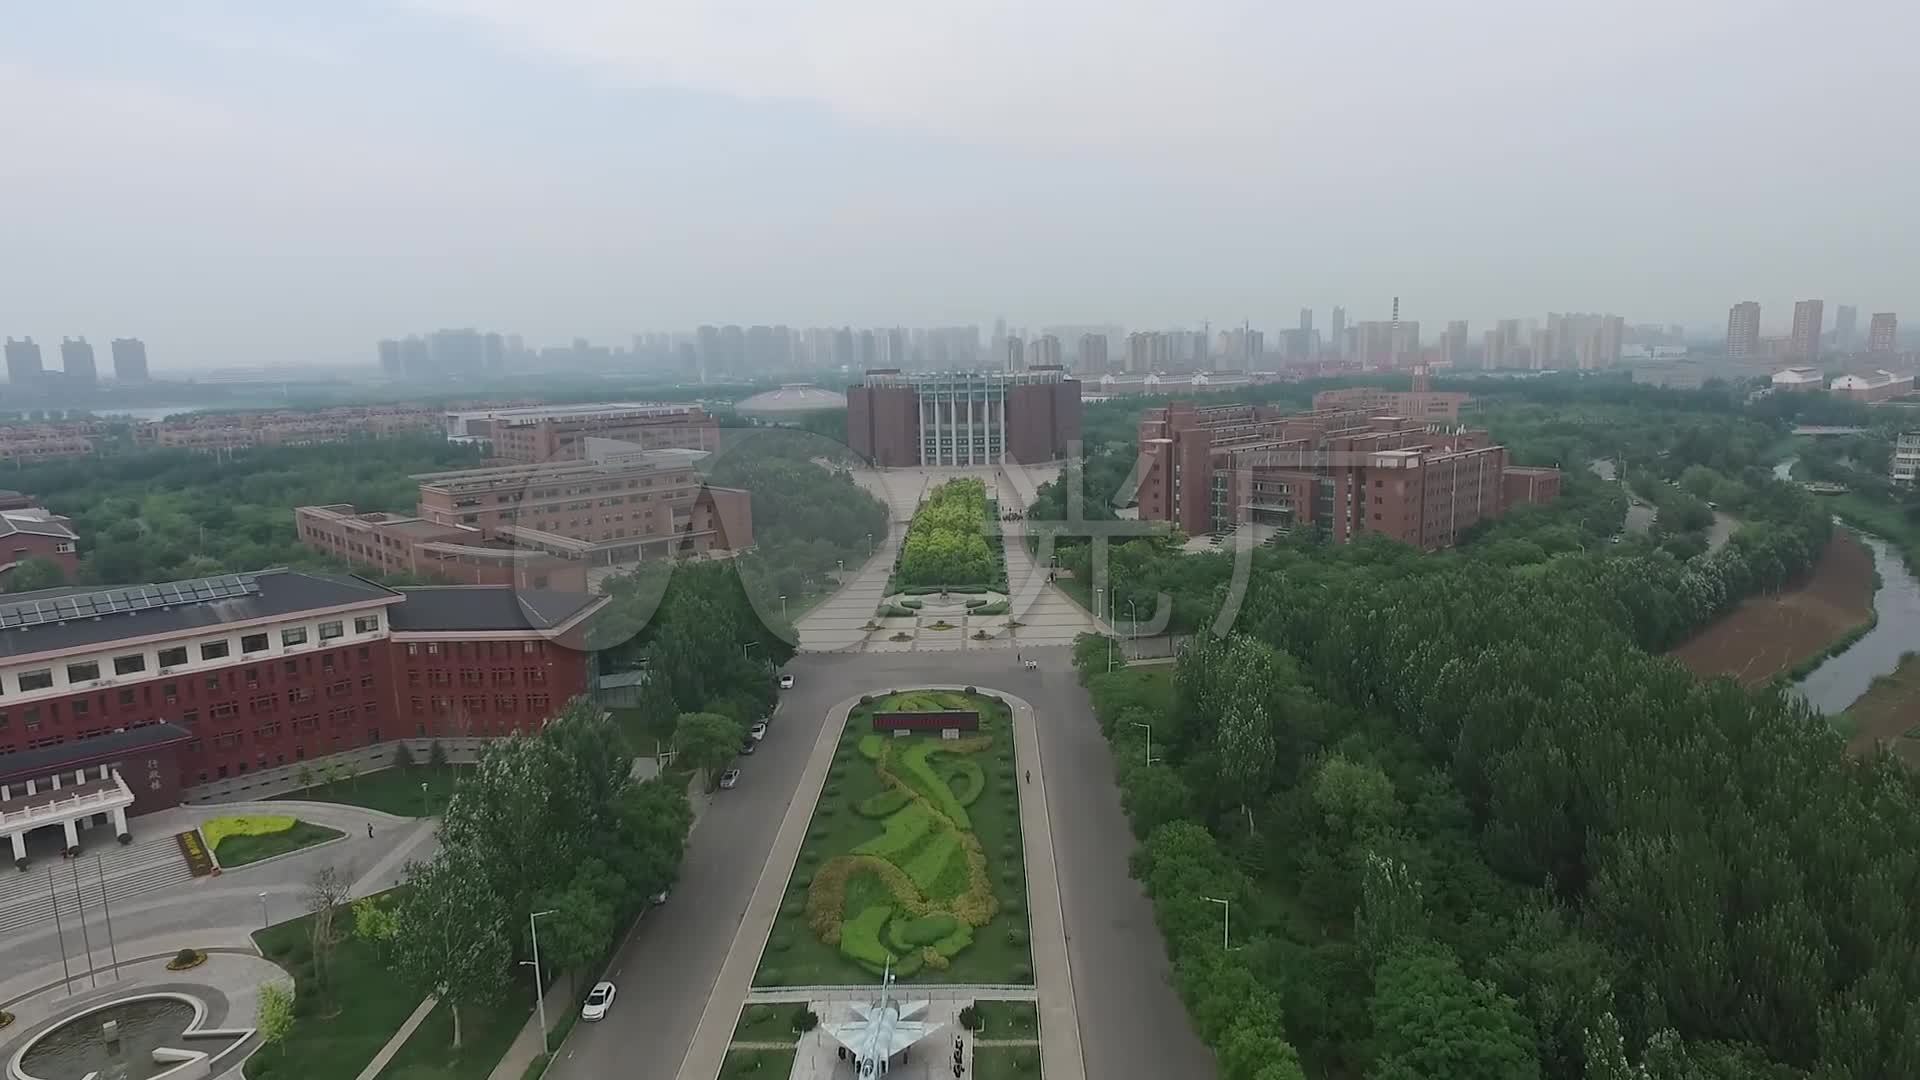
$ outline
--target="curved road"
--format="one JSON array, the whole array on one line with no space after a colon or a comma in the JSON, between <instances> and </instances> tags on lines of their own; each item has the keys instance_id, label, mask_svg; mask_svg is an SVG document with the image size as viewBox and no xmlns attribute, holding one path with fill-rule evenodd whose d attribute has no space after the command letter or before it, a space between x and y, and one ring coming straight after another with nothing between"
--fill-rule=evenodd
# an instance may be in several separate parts
<instances>
[{"instance_id":1,"label":"curved road","mask_svg":"<svg viewBox=\"0 0 1920 1080\"><path fill-rule=\"evenodd\" d=\"M1216 1075L1212 1056L1191 1031L1184 1007L1167 982L1168 964L1149 904L1126 870L1133 839L1119 805L1109 752L1063 649L1028 651L1043 663L1039 673L1020 670L1009 651L800 656L787 667L797 678L759 752L743 762L740 787L720 793L696 827L671 901L638 922L608 971L622 991L609 1023L576 1026L547 1075L555 1080L599 1080L610 1076L671 1080L688 1047L783 819L795 795L806 758L832 705L853 694L921 684L985 683L1001 686L1032 701L1036 714L1087 1076L1110 1080L1202 1079Z\"/></svg>"}]
</instances>

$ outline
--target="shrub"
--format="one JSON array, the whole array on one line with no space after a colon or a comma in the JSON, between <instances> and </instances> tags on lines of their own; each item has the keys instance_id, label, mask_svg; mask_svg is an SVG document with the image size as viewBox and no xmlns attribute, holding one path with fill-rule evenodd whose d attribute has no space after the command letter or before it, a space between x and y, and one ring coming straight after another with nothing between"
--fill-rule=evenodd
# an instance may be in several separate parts
<instances>
[{"instance_id":1,"label":"shrub","mask_svg":"<svg viewBox=\"0 0 1920 1080\"><path fill-rule=\"evenodd\" d=\"M1029 983L1033 981L1033 972L1030 966L1024 964L1016 966L1014 970L1014 981L1017 983Z\"/></svg>"},{"instance_id":2,"label":"shrub","mask_svg":"<svg viewBox=\"0 0 1920 1080\"><path fill-rule=\"evenodd\" d=\"M810 1032L818 1026L819 1018L815 1012L804 1005L800 1005L794 1012L791 1026L794 1031L803 1034Z\"/></svg>"},{"instance_id":3,"label":"shrub","mask_svg":"<svg viewBox=\"0 0 1920 1080\"><path fill-rule=\"evenodd\" d=\"M940 824L931 811L922 803L913 803L885 820L883 834L859 845L852 850L855 855L876 855L891 861L917 848Z\"/></svg>"},{"instance_id":4,"label":"shrub","mask_svg":"<svg viewBox=\"0 0 1920 1080\"><path fill-rule=\"evenodd\" d=\"M843 923L839 945L842 954L876 973L884 972L892 956L881 940L881 934L894 913L892 907L884 904L867 908Z\"/></svg>"},{"instance_id":5,"label":"shrub","mask_svg":"<svg viewBox=\"0 0 1920 1080\"><path fill-rule=\"evenodd\" d=\"M765 1004L756 1004L749 1007L746 1012L746 1019L749 1024L761 1024L773 1017L773 1007Z\"/></svg>"},{"instance_id":6,"label":"shrub","mask_svg":"<svg viewBox=\"0 0 1920 1080\"><path fill-rule=\"evenodd\" d=\"M823 793L827 796L831 797L840 795L840 786L836 783L830 783L824 787Z\"/></svg>"},{"instance_id":7,"label":"shrub","mask_svg":"<svg viewBox=\"0 0 1920 1080\"><path fill-rule=\"evenodd\" d=\"M864 694L859 697L858 702L861 705L870 705L873 699L871 695Z\"/></svg>"},{"instance_id":8,"label":"shrub","mask_svg":"<svg viewBox=\"0 0 1920 1080\"><path fill-rule=\"evenodd\" d=\"M979 1009L971 1004L962 1008L958 1017L959 1024L964 1030L975 1031L979 1030Z\"/></svg>"},{"instance_id":9,"label":"shrub","mask_svg":"<svg viewBox=\"0 0 1920 1080\"><path fill-rule=\"evenodd\" d=\"M857 745L860 754L870 760L879 761L885 754L886 750L887 738L877 733L869 733L861 736Z\"/></svg>"},{"instance_id":10,"label":"shrub","mask_svg":"<svg viewBox=\"0 0 1920 1080\"><path fill-rule=\"evenodd\" d=\"M1021 902L1017 899L1010 899L1000 903L999 907L1001 911L1010 915L1019 915L1023 909Z\"/></svg>"},{"instance_id":11,"label":"shrub","mask_svg":"<svg viewBox=\"0 0 1920 1080\"><path fill-rule=\"evenodd\" d=\"M1008 929L1006 937L1010 945L1018 946L1026 944L1027 940L1027 933L1018 927Z\"/></svg>"},{"instance_id":12,"label":"shrub","mask_svg":"<svg viewBox=\"0 0 1920 1080\"><path fill-rule=\"evenodd\" d=\"M874 818L884 818L895 813L912 801L911 793L900 786L890 786L885 790L858 803L854 809L863 816Z\"/></svg>"},{"instance_id":13,"label":"shrub","mask_svg":"<svg viewBox=\"0 0 1920 1080\"><path fill-rule=\"evenodd\" d=\"M961 924L950 915L938 913L915 919L901 921L897 928L896 938L911 946L922 946L931 945L952 935Z\"/></svg>"},{"instance_id":14,"label":"shrub","mask_svg":"<svg viewBox=\"0 0 1920 1080\"><path fill-rule=\"evenodd\" d=\"M173 971L181 971L196 967L206 960L206 953L190 948L182 948L166 965L167 969Z\"/></svg>"},{"instance_id":15,"label":"shrub","mask_svg":"<svg viewBox=\"0 0 1920 1080\"><path fill-rule=\"evenodd\" d=\"M788 950L792 944L792 939L787 934L774 934L769 939L767 948L771 952L782 952Z\"/></svg>"},{"instance_id":16,"label":"shrub","mask_svg":"<svg viewBox=\"0 0 1920 1080\"><path fill-rule=\"evenodd\" d=\"M960 759L950 763L949 767L952 771L948 777L948 786L963 807L973 805L985 788L986 781L984 771L977 762L965 759Z\"/></svg>"},{"instance_id":17,"label":"shrub","mask_svg":"<svg viewBox=\"0 0 1920 1080\"><path fill-rule=\"evenodd\" d=\"M287 815L220 816L210 819L200 826L203 841L208 848L216 851L221 841L232 836L247 836L268 835L291 830L297 822L294 817Z\"/></svg>"},{"instance_id":18,"label":"shrub","mask_svg":"<svg viewBox=\"0 0 1920 1080\"><path fill-rule=\"evenodd\" d=\"M820 854L816 851L812 850L805 850L800 857L800 861L805 864L810 866L818 862L820 858Z\"/></svg>"},{"instance_id":19,"label":"shrub","mask_svg":"<svg viewBox=\"0 0 1920 1080\"><path fill-rule=\"evenodd\" d=\"M834 816L838 808L835 804L829 803L822 803L816 809L816 815L825 818Z\"/></svg>"},{"instance_id":20,"label":"shrub","mask_svg":"<svg viewBox=\"0 0 1920 1080\"><path fill-rule=\"evenodd\" d=\"M784 977L784 970L776 966L769 966L762 969L756 980L757 983L764 985L780 985Z\"/></svg>"},{"instance_id":21,"label":"shrub","mask_svg":"<svg viewBox=\"0 0 1920 1080\"><path fill-rule=\"evenodd\" d=\"M790 901L782 906L782 914L791 917L797 917L804 913L806 909L805 903L798 901Z\"/></svg>"},{"instance_id":22,"label":"shrub","mask_svg":"<svg viewBox=\"0 0 1920 1080\"><path fill-rule=\"evenodd\" d=\"M977 692L975 686L971 685L964 686L964 693L971 695L975 695Z\"/></svg>"}]
</instances>

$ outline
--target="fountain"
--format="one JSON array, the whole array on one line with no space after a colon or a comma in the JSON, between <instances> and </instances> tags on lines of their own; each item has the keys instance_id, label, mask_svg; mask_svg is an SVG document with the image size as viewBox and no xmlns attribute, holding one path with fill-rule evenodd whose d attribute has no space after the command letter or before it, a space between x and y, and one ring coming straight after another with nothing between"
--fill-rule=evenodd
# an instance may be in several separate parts
<instances>
[{"instance_id":1,"label":"fountain","mask_svg":"<svg viewBox=\"0 0 1920 1080\"><path fill-rule=\"evenodd\" d=\"M192 1080L212 1074L212 1061L240 1044L252 1031L203 1028L207 1007L200 999L182 993L163 992L122 999L78 1013L29 1041L8 1063L7 1080ZM223 1044L208 1051L190 1049L191 1043L219 1039Z\"/></svg>"}]
</instances>

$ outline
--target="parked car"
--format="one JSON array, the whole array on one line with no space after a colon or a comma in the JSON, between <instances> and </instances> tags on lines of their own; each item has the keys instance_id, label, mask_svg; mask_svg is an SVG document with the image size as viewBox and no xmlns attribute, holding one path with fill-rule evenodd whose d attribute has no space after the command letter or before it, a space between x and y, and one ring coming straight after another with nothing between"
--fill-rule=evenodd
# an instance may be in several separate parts
<instances>
[{"instance_id":1,"label":"parked car","mask_svg":"<svg viewBox=\"0 0 1920 1080\"><path fill-rule=\"evenodd\" d=\"M741 773L738 768L731 768L722 773L719 780L719 787L723 789L731 789L737 786Z\"/></svg>"},{"instance_id":2,"label":"parked car","mask_svg":"<svg viewBox=\"0 0 1920 1080\"><path fill-rule=\"evenodd\" d=\"M601 981L594 986L588 996L582 1011L582 1019L586 1021L597 1021L604 1018L616 996L616 987L611 982Z\"/></svg>"},{"instance_id":3,"label":"parked car","mask_svg":"<svg viewBox=\"0 0 1920 1080\"><path fill-rule=\"evenodd\" d=\"M652 904L656 906L664 904L669 897L670 893L668 889L664 889L652 895L650 899Z\"/></svg>"},{"instance_id":4,"label":"parked car","mask_svg":"<svg viewBox=\"0 0 1920 1080\"><path fill-rule=\"evenodd\" d=\"M779 679L779 687L783 690L788 690L793 688L794 684L794 677L790 674L782 674Z\"/></svg>"},{"instance_id":5,"label":"parked car","mask_svg":"<svg viewBox=\"0 0 1920 1080\"><path fill-rule=\"evenodd\" d=\"M739 753L743 755L749 755L754 753L757 748L757 743L755 739L751 738L746 738L743 742L740 748Z\"/></svg>"},{"instance_id":6,"label":"parked car","mask_svg":"<svg viewBox=\"0 0 1920 1080\"><path fill-rule=\"evenodd\" d=\"M764 739L769 729L769 727L766 721L760 721L752 725L749 729L749 735L752 740L756 741Z\"/></svg>"}]
</instances>

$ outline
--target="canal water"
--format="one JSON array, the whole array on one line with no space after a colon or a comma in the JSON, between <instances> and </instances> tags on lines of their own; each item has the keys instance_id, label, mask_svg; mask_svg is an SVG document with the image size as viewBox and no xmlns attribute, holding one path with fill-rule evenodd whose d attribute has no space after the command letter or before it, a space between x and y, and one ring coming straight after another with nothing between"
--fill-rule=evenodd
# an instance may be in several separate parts
<instances>
[{"instance_id":1,"label":"canal water","mask_svg":"<svg viewBox=\"0 0 1920 1080\"><path fill-rule=\"evenodd\" d=\"M1920 649L1920 586L1897 550L1877 537L1855 532L1871 551L1882 584L1872 600L1878 620L1874 628L1843 652L1825 661L1796 686L1814 706L1831 715L1845 710L1867 691L1875 678L1894 672L1904 651Z\"/></svg>"}]
</instances>

